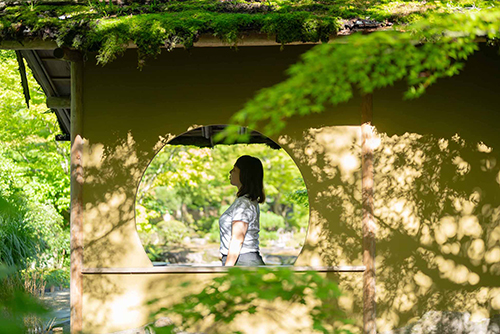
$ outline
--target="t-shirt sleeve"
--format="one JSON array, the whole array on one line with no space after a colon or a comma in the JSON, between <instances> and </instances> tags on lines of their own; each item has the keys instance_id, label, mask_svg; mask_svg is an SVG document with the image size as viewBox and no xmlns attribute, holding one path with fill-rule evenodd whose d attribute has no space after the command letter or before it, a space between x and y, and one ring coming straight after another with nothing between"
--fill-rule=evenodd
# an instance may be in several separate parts
<instances>
[{"instance_id":1,"label":"t-shirt sleeve","mask_svg":"<svg viewBox=\"0 0 500 334\"><path fill-rule=\"evenodd\" d=\"M233 221L242 221L248 223L252 222L256 219L257 213L255 206L247 199L239 197L236 201L233 213L232 220Z\"/></svg>"}]
</instances>

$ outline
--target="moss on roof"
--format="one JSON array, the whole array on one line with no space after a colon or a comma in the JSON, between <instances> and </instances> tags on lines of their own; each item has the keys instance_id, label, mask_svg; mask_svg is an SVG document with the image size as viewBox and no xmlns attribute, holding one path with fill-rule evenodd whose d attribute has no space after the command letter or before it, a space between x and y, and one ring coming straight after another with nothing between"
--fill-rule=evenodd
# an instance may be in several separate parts
<instances>
[{"instance_id":1,"label":"moss on roof","mask_svg":"<svg viewBox=\"0 0 500 334\"><path fill-rule=\"evenodd\" d=\"M368 18L382 22L405 23L417 20L426 16L429 12L465 10L474 6L491 7L496 1L475 1L463 0L453 3L408 1L318 0L274 0L258 2L244 1L222 2L218 0L156 1L135 1L119 5L92 0L79 4L65 4L65 0L60 0L59 4L52 4L47 0L40 0L36 3L31 2L22 4L8 3L0 3L0 41L5 40L48 39L56 41L59 46L72 48L88 52L98 52L97 58L100 63L106 64L125 51L130 42L134 43L138 46L139 66L149 57L153 57L160 53L162 47L170 48L180 43L187 47L192 46L200 35L206 33L212 34L224 42L236 45L240 34L247 32L260 32L275 36L277 42L284 44L294 42L325 42L342 28L343 20L353 18Z\"/></svg>"}]
</instances>

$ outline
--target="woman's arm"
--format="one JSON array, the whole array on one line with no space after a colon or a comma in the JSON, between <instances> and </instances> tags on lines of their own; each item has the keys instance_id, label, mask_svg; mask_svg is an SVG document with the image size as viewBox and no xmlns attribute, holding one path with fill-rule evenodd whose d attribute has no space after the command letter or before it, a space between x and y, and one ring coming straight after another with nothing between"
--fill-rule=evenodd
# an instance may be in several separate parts
<instances>
[{"instance_id":1,"label":"woman's arm","mask_svg":"<svg viewBox=\"0 0 500 334\"><path fill-rule=\"evenodd\" d=\"M245 236L248 229L248 223L241 221L232 221L232 229L231 238L229 246L228 253L226 261L225 266L234 266L237 260L244 241Z\"/></svg>"}]
</instances>

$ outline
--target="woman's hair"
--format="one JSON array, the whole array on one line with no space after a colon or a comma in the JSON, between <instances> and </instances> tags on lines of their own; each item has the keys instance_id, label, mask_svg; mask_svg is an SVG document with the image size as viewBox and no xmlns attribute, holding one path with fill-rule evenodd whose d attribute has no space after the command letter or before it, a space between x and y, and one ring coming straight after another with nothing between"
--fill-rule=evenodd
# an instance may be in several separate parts
<instances>
[{"instance_id":1,"label":"woman's hair","mask_svg":"<svg viewBox=\"0 0 500 334\"><path fill-rule=\"evenodd\" d=\"M265 195L263 185L263 167L261 161L257 158L245 155L238 158L235 164L235 166L239 168L240 172L240 181L242 185L237 193L237 197L240 197L246 195L252 200L256 200L260 203L263 203L265 200Z\"/></svg>"}]
</instances>

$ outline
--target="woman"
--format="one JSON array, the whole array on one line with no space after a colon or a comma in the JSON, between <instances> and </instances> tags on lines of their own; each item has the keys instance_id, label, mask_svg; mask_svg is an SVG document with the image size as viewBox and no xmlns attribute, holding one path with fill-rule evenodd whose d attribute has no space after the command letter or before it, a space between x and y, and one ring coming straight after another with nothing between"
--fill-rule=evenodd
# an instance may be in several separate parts
<instances>
[{"instance_id":1,"label":"woman","mask_svg":"<svg viewBox=\"0 0 500 334\"><path fill-rule=\"evenodd\" d=\"M265 202L265 196L263 188L263 168L260 160L250 156L246 155L238 158L233 168L230 172L230 183L238 188L237 198L234 202L222 215L219 220L221 241L220 252L222 256L221 260L224 266L232 266L236 265L247 266L252 266L265 265L259 252L259 219L260 215L259 204Z\"/></svg>"}]
</instances>

